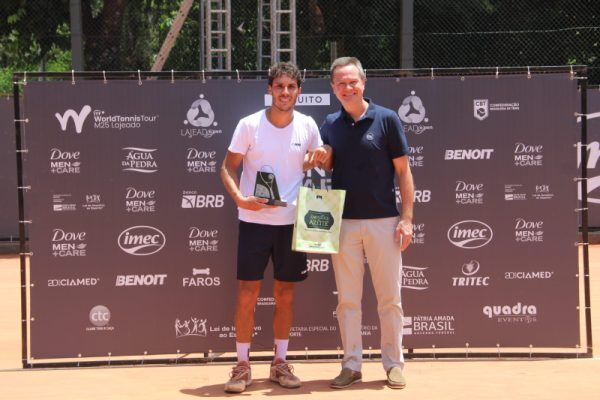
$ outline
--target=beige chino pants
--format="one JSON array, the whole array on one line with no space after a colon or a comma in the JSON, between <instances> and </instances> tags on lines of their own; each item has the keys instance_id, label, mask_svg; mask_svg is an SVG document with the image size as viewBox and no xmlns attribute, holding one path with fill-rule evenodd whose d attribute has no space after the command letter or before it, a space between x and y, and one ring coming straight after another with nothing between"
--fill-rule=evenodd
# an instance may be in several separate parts
<instances>
[{"instance_id":1,"label":"beige chino pants","mask_svg":"<svg viewBox=\"0 0 600 400\"><path fill-rule=\"evenodd\" d=\"M402 266L400 246L394 239L394 234L398 221L398 217L387 218L354 220L345 218L342 222L340 237L340 252L332 256L338 295L338 304L336 310L344 352L342 367L360 371L362 364L362 313L361 304L363 289L364 255L367 259L378 304L377 308L380 322L382 360L383 366L386 371L393 367L403 367L402 339L403 313L401 301Z\"/></svg>"}]
</instances>

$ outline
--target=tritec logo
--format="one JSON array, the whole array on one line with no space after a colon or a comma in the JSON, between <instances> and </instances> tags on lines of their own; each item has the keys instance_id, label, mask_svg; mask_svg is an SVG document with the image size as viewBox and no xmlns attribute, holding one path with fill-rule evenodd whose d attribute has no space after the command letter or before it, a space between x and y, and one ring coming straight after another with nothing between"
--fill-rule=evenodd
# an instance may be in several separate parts
<instances>
[{"instance_id":1,"label":"tritec logo","mask_svg":"<svg viewBox=\"0 0 600 400\"><path fill-rule=\"evenodd\" d=\"M484 203L484 183L470 183L460 180L456 181L455 194L455 200L456 204L463 205L480 205Z\"/></svg>"},{"instance_id":2,"label":"tritec logo","mask_svg":"<svg viewBox=\"0 0 600 400\"><path fill-rule=\"evenodd\" d=\"M489 319L496 318L498 323L530 323L537 322L537 307L534 305L526 305L519 302L513 306L509 305L485 305L482 310L484 315L486 315Z\"/></svg>"},{"instance_id":3,"label":"tritec logo","mask_svg":"<svg viewBox=\"0 0 600 400\"><path fill-rule=\"evenodd\" d=\"M69 120L72 120L77 134L81 133L86 119L90 113L92 109L90 105L84 105L79 113L72 109L66 110L62 115L59 113L55 113L55 117L56 117L60 125L60 127L63 132L67 131L68 125Z\"/></svg>"},{"instance_id":4,"label":"tritec logo","mask_svg":"<svg viewBox=\"0 0 600 400\"><path fill-rule=\"evenodd\" d=\"M535 145L527 144L520 142L515 143L514 158L514 165L518 167L536 167L543 166L543 145Z\"/></svg>"},{"instance_id":5,"label":"tritec logo","mask_svg":"<svg viewBox=\"0 0 600 400\"><path fill-rule=\"evenodd\" d=\"M295 106L330 106L330 94L326 93L316 93L312 94L308 93L303 93L298 96L296 101ZM269 94L264 94L264 106L268 107L272 106L272 96Z\"/></svg>"},{"instance_id":6,"label":"tritec logo","mask_svg":"<svg viewBox=\"0 0 600 400\"><path fill-rule=\"evenodd\" d=\"M197 227L193 226L189 228L189 232L188 237L189 241L188 243L190 252L217 252L219 243L219 229L201 229Z\"/></svg>"},{"instance_id":7,"label":"tritec logo","mask_svg":"<svg viewBox=\"0 0 600 400\"><path fill-rule=\"evenodd\" d=\"M425 273L429 267L419 267L403 265L402 268L402 288L421 291L429 289L429 283Z\"/></svg>"},{"instance_id":8,"label":"tritec logo","mask_svg":"<svg viewBox=\"0 0 600 400\"><path fill-rule=\"evenodd\" d=\"M90 323L94 326L86 327L86 331L113 331L115 328L109 325L111 317L111 312L106 306L102 305L95 305L90 311L88 315Z\"/></svg>"},{"instance_id":9,"label":"tritec logo","mask_svg":"<svg viewBox=\"0 0 600 400\"><path fill-rule=\"evenodd\" d=\"M155 254L161 250L166 245L166 239L164 234L159 229L149 226L133 226L121 232L117 240L119 248L126 253L137 256L143 256Z\"/></svg>"},{"instance_id":10,"label":"tritec logo","mask_svg":"<svg viewBox=\"0 0 600 400\"><path fill-rule=\"evenodd\" d=\"M515 218L515 241L522 243L528 243L535 242L539 243L544 241L544 232L543 228L544 224L544 221L528 221L523 218Z\"/></svg>"},{"instance_id":11,"label":"tritec logo","mask_svg":"<svg viewBox=\"0 0 600 400\"><path fill-rule=\"evenodd\" d=\"M194 100L187 111L186 120L183 121L184 125L191 125L191 127L182 129L180 131L180 135L184 137L192 138L196 136L201 136L206 139L212 138L215 134L221 134L222 130L215 128L219 125L215 120L215 113L210 102L204 98L204 94L200 94L198 99Z\"/></svg>"},{"instance_id":12,"label":"tritec logo","mask_svg":"<svg viewBox=\"0 0 600 400\"><path fill-rule=\"evenodd\" d=\"M183 191L182 196L181 208L187 209L208 208L221 208L224 206L224 202L225 198L224 195L218 194L200 194L196 191Z\"/></svg>"},{"instance_id":13,"label":"tritec logo","mask_svg":"<svg viewBox=\"0 0 600 400\"><path fill-rule=\"evenodd\" d=\"M128 171L144 173L153 173L158 171L158 166L153 154L157 149L150 149L134 147L125 147L121 149L126 152L124 159L121 164L123 171Z\"/></svg>"},{"instance_id":14,"label":"tritec logo","mask_svg":"<svg viewBox=\"0 0 600 400\"><path fill-rule=\"evenodd\" d=\"M211 276L211 272L210 268L207 267L203 268L192 268L192 277L182 277L182 287L217 287L221 285L221 278L218 276Z\"/></svg>"},{"instance_id":15,"label":"tritec logo","mask_svg":"<svg viewBox=\"0 0 600 400\"><path fill-rule=\"evenodd\" d=\"M132 213L154 213L156 210L156 190L139 190L131 186L126 188L125 199L125 207L127 212Z\"/></svg>"},{"instance_id":16,"label":"tritec logo","mask_svg":"<svg viewBox=\"0 0 600 400\"><path fill-rule=\"evenodd\" d=\"M436 335L455 335L455 330L454 326L455 318L453 315L416 315L412 316L403 316L403 328L402 333L407 336Z\"/></svg>"},{"instance_id":17,"label":"tritec logo","mask_svg":"<svg viewBox=\"0 0 600 400\"><path fill-rule=\"evenodd\" d=\"M474 220L465 220L456 223L449 228L447 235L449 241L457 247L465 249L474 249L482 247L490 243L493 237L493 232L490 226L480 221Z\"/></svg>"},{"instance_id":18,"label":"tritec logo","mask_svg":"<svg viewBox=\"0 0 600 400\"><path fill-rule=\"evenodd\" d=\"M490 160L495 149L446 149L444 159L447 160Z\"/></svg>"},{"instance_id":19,"label":"tritec logo","mask_svg":"<svg viewBox=\"0 0 600 400\"><path fill-rule=\"evenodd\" d=\"M489 286L490 276L474 276L480 271L480 265L479 261L475 260L471 260L468 262L463 264L461 268L462 276L456 277L452 277L452 286L457 287Z\"/></svg>"},{"instance_id":20,"label":"tritec logo","mask_svg":"<svg viewBox=\"0 0 600 400\"><path fill-rule=\"evenodd\" d=\"M131 286L163 286L167 277L167 274L146 274L142 275L117 275L115 285L116 287Z\"/></svg>"},{"instance_id":21,"label":"tritec logo","mask_svg":"<svg viewBox=\"0 0 600 400\"><path fill-rule=\"evenodd\" d=\"M416 96L416 92L413 90L410 95L403 100L398 110L398 115L403 123L405 132L413 133L419 135L429 130L433 130L433 125L428 125L429 120L426 116L426 109L420 97Z\"/></svg>"},{"instance_id":22,"label":"tritec logo","mask_svg":"<svg viewBox=\"0 0 600 400\"><path fill-rule=\"evenodd\" d=\"M81 173L81 151L64 151L58 148L52 148L50 152L50 172L53 174L77 174Z\"/></svg>"},{"instance_id":23,"label":"tritec logo","mask_svg":"<svg viewBox=\"0 0 600 400\"><path fill-rule=\"evenodd\" d=\"M217 152L213 150L211 151L201 150L191 147L187 149L186 162L186 168L189 173L217 173L217 163L216 159L217 155Z\"/></svg>"},{"instance_id":24,"label":"tritec logo","mask_svg":"<svg viewBox=\"0 0 600 400\"><path fill-rule=\"evenodd\" d=\"M192 317L183 321L176 317L175 324L175 337L179 338L191 336L203 337L207 337L208 333L206 325L208 319L201 319L196 317Z\"/></svg>"},{"instance_id":25,"label":"tritec logo","mask_svg":"<svg viewBox=\"0 0 600 400\"><path fill-rule=\"evenodd\" d=\"M424 146L409 146L409 164L411 168L416 168L425 166L424 165L424 158L425 160L424 151Z\"/></svg>"},{"instance_id":26,"label":"tritec logo","mask_svg":"<svg viewBox=\"0 0 600 400\"><path fill-rule=\"evenodd\" d=\"M86 251L87 245L85 242L86 238L86 232L72 232L66 231L60 228L55 228L52 232L51 242L52 254L55 257L83 257L87 255Z\"/></svg>"}]
</instances>

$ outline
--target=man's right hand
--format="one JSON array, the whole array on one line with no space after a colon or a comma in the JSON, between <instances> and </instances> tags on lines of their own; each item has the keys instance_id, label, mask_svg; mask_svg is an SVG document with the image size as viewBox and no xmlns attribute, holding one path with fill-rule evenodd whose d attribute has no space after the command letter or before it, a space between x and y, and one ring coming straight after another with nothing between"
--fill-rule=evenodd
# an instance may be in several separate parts
<instances>
[{"instance_id":1,"label":"man's right hand","mask_svg":"<svg viewBox=\"0 0 600 400\"><path fill-rule=\"evenodd\" d=\"M237 200L236 201L237 206L243 209L254 211L259 211L266 208L274 208L275 206L270 205L266 204L268 201L268 199L251 196L242 197Z\"/></svg>"}]
</instances>

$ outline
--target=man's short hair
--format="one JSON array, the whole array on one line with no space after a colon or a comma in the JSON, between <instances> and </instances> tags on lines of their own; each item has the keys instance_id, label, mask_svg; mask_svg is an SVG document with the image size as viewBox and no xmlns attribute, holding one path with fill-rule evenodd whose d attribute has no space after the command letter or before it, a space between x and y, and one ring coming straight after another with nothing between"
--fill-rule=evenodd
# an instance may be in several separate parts
<instances>
[{"instance_id":1,"label":"man's short hair","mask_svg":"<svg viewBox=\"0 0 600 400\"><path fill-rule=\"evenodd\" d=\"M362 66L361 62L355 57L341 57L334 60L331 66L330 71L330 78L332 82L335 69L339 67L344 67L349 65L353 65L358 69L359 75L362 80L366 80L366 75Z\"/></svg>"},{"instance_id":2,"label":"man's short hair","mask_svg":"<svg viewBox=\"0 0 600 400\"><path fill-rule=\"evenodd\" d=\"M290 62L278 62L271 66L269 70L268 77L268 85L272 86L274 79L275 79L283 75L286 75L295 80L296 80L298 87L300 87L302 81L300 72L298 68L294 63Z\"/></svg>"}]
</instances>

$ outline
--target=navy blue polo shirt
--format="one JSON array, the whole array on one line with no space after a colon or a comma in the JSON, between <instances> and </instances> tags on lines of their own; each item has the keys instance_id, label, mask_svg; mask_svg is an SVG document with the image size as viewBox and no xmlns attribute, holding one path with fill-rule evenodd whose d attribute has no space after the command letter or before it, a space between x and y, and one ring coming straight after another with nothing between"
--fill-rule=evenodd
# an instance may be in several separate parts
<instances>
[{"instance_id":1,"label":"navy blue polo shirt","mask_svg":"<svg viewBox=\"0 0 600 400\"><path fill-rule=\"evenodd\" d=\"M354 219L371 219L398 216L394 187L395 171L392 160L408 154L409 150L399 117L394 111L374 104L370 99L364 98L370 103L364 117L355 122L349 114L343 109L327 116L321 128L321 135L324 143L333 147L333 157L332 188L347 190L343 218Z\"/></svg>"}]
</instances>

